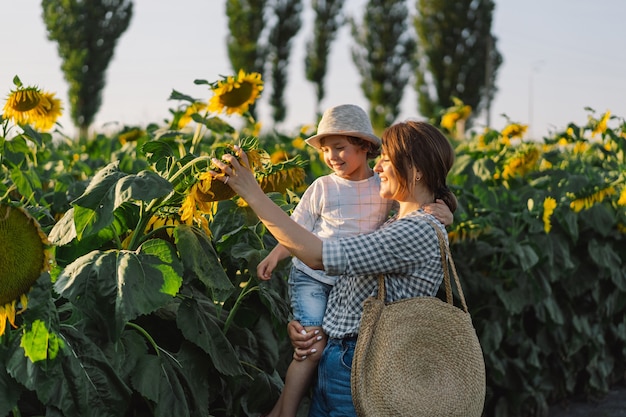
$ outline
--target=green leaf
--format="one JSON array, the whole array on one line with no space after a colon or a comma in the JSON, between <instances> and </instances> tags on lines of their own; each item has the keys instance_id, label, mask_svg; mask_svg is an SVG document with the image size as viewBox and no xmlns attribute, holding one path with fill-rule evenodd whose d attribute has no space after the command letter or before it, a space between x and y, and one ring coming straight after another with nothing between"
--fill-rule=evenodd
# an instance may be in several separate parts
<instances>
[{"instance_id":1,"label":"green leaf","mask_svg":"<svg viewBox=\"0 0 626 417\"><path fill-rule=\"evenodd\" d=\"M556 300L552 297L548 297L543 300L542 303L545 307L553 323L560 325L564 325L565 321L563 314Z\"/></svg>"},{"instance_id":2,"label":"green leaf","mask_svg":"<svg viewBox=\"0 0 626 417\"><path fill-rule=\"evenodd\" d=\"M119 412L126 409L130 398L130 390L114 371L98 346L80 331L71 327L63 327L61 334L64 344L63 354L53 361L33 362L24 356L24 351L20 349L16 350L8 362L7 369L12 376L29 390L36 391L38 399L48 407L54 407L61 410L61 414L69 416L84 415L110 417L119 416Z\"/></svg>"},{"instance_id":3,"label":"green leaf","mask_svg":"<svg viewBox=\"0 0 626 417\"><path fill-rule=\"evenodd\" d=\"M174 156L174 150L170 144L164 140L154 140L145 143L142 147L142 152L146 154L149 162L154 163L162 159Z\"/></svg>"},{"instance_id":4,"label":"green leaf","mask_svg":"<svg viewBox=\"0 0 626 417\"><path fill-rule=\"evenodd\" d=\"M30 140L37 144L40 148L42 146L43 142L42 136L41 133L35 130L29 125L23 125L22 128L24 132L22 136L26 139Z\"/></svg>"},{"instance_id":5,"label":"green leaf","mask_svg":"<svg viewBox=\"0 0 626 417\"><path fill-rule=\"evenodd\" d=\"M515 245L513 245L513 253L518 257L519 263L523 271L528 271L539 262L539 257L535 251L530 245L524 244Z\"/></svg>"},{"instance_id":6,"label":"green leaf","mask_svg":"<svg viewBox=\"0 0 626 417\"><path fill-rule=\"evenodd\" d=\"M182 332L185 338L197 345L210 356L215 367L221 374L232 376L243 375L244 371L241 365L238 357L233 347L228 340L222 330L220 324L214 315L211 314L194 299L187 298L181 304L178 311L177 320L177 325Z\"/></svg>"},{"instance_id":7,"label":"green leaf","mask_svg":"<svg viewBox=\"0 0 626 417\"><path fill-rule=\"evenodd\" d=\"M190 411L192 407L187 398L185 390L190 384L180 371L180 364L168 355L161 355L157 356L143 356L133 372L132 381L134 388L153 403L155 417L164 417L179 416L183 417L190 416Z\"/></svg>"},{"instance_id":8,"label":"green leaf","mask_svg":"<svg viewBox=\"0 0 626 417\"><path fill-rule=\"evenodd\" d=\"M182 224L176 227L174 234L178 251L181 253L182 261L185 271L189 271L205 285L209 289L213 292L216 301L225 301L233 291L234 287L225 272L222 266L215 250L211 242L205 234L200 229Z\"/></svg>"},{"instance_id":9,"label":"green leaf","mask_svg":"<svg viewBox=\"0 0 626 417\"><path fill-rule=\"evenodd\" d=\"M65 245L69 243L78 236L77 235L74 220L74 209L72 206L68 211L64 213L63 217L57 222L50 232L48 236L49 241L54 245L61 246Z\"/></svg>"},{"instance_id":10,"label":"green leaf","mask_svg":"<svg viewBox=\"0 0 626 417\"><path fill-rule=\"evenodd\" d=\"M608 241L598 241L597 239L593 239L588 242L589 255L597 266L601 268L607 268L610 272L612 281L620 291L626 291L626 270L619 255L614 251L613 244Z\"/></svg>"},{"instance_id":11,"label":"green leaf","mask_svg":"<svg viewBox=\"0 0 626 417\"><path fill-rule=\"evenodd\" d=\"M218 117L212 117L206 118L201 115L196 113L191 115L192 119L196 122L204 125L211 131L218 134L230 133L234 133L235 129L229 124L220 118Z\"/></svg>"},{"instance_id":12,"label":"green leaf","mask_svg":"<svg viewBox=\"0 0 626 417\"><path fill-rule=\"evenodd\" d=\"M190 410L194 416L209 417L209 397L207 394L210 390L209 378L212 370L208 361L205 353L195 345L185 341L181 346L177 354L181 369L189 383L189 390L194 400L195 410ZM210 381L214 384L216 382Z\"/></svg>"},{"instance_id":13,"label":"green leaf","mask_svg":"<svg viewBox=\"0 0 626 417\"><path fill-rule=\"evenodd\" d=\"M188 101L189 103L193 103L197 101L199 101L198 100L188 95L179 92L173 89L170 95L169 100L179 100Z\"/></svg>"},{"instance_id":14,"label":"green leaf","mask_svg":"<svg viewBox=\"0 0 626 417\"><path fill-rule=\"evenodd\" d=\"M615 228L616 217L615 216L615 212L609 209L607 205L603 204L596 204L588 210L579 213L580 217L596 232L605 237L612 233Z\"/></svg>"},{"instance_id":15,"label":"green leaf","mask_svg":"<svg viewBox=\"0 0 626 417\"><path fill-rule=\"evenodd\" d=\"M159 398L160 382L162 371L159 357L152 355L143 355L140 359L131 375L131 384L141 395L153 402L157 402Z\"/></svg>"},{"instance_id":16,"label":"green leaf","mask_svg":"<svg viewBox=\"0 0 626 417\"><path fill-rule=\"evenodd\" d=\"M162 240L147 241L137 252L125 251L94 251L78 259L67 266L57 279L55 289L106 330L111 340L117 340L126 323L140 315L147 314L169 303L182 283L181 273L182 268L170 244Z\"/></svg>"},{"instance_id":17,"label":"green leaf","mask_svg":"<svg viewBox=\"0 0 626 417\"><path fill-rule=\"evenodd\" d=\"M21 170L16 168L11 171L11 178L18 190L20 194L28 199L38 198L41 192L42 184L39 176L32 166L30 166L25 170Z\"/></svg>"},{"instance_id":18,"label":"green leaf","mask_svg":"<svg viewBox=\"0 0 626 417\"><path fill-rule=\"evenodd\" d=\"M107 165L96 174L83 194L77 199L73 201L75 210L74 217L76 232L79 240L85 235L90 235L95 233L111 224L114 218L113 214L114 206L115 187L119 179L127 175L118 170L118 161Z\"/></svg>"},{"instance_id":19,"label":"green leaf","mask_svg":"<svg viewBox=\"0 0 626 417\"><path fill-rule=\"evenodd\" d=\"M24 349L25 355L33 362L41 361L47 359L53 360L57 357L59 350L63 348L63 342L56 334L49 332L44 322L40 320L36 320L32 324L29 329L25 330L21 340L20 346Z\"/></svg>"},{"instance_id":20,"label":"green leaf","mask_svg":"<svg viewBox=\"0 0 626 417\"><path fill-rule=\"evenodd\" d=\"M161 292L172 296L176 295L182 284L182 277L183 269L173 247L166 241L159 239L151 239L142 244L139 251L147 255L152 255L153 257L142 258L143 264L149 264L163 274L163 285L161 288Z\"/></svg>"},{"instance_id":21,"label":"green leaf","mask_svg":"<svg viewBox=\"0 0 626 417\"><path fill-rule=\"evenodd\" d=\"M118 162L114 162L101 169L94 177L84 193L77 199L73 201L75 212L74 220L78 239L94 234L111 224L114 219L114 211L124 203L132 201L149 201L169 194L172 190L171 184L157 174L149 171L142 171L137 175L126 174L118 170Z\"/></svg>"},{"instance_id":22,"label":"green leaf","mask_svg":"<svg viewBox=\"0 0 626 417\"><path fill-rule=\"evenodd\" d=\"M126 202L135 200L147 202L157 198L165 196L172 191L172 187L171 183L154 172L148 171L142 171L135 175L128 175L118 180L115 189L115 195L114 210Z\"/></svg>"},{"instance_id":23,"label":"green leaf","mask_svg":"<svg viewBox=\"0 0 626 417\"><path fill-rule=\"evenodd\" d=\"M561 212L560 223L564 229L575 243L578 239L579 235L578 218L577 214L570 210L566 210Z\"/></svg>"},{"instance_id":24,"label":"green leaf","mask_svg":"<svg viewBox=\"0 0 626 417\"><path fill-rule=\"evenodd\" d=\"M4 366L0 366L0 415L5 416L9 416L9 413L17 403L17 402L20 397L20 392L23 388L7 373ZM4 360L0 360L0 363L4 363Z\"/></svg>"}]
</instances>

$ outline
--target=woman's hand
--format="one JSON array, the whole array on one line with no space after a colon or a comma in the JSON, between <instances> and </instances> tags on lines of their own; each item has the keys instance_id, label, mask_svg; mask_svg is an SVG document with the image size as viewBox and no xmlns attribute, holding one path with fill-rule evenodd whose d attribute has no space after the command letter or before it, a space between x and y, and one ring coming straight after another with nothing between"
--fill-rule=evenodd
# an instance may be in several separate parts
<instances>
[{"instance_id":1,"label":"woman's hand","mask_svg":"<svg viewBox=\"0 0 626 417\"><path fill-rule=\"evenodd\" d=\"M220 169L221 173L214 171L209 171L212 176L216 179L231 187L235 192L246 200L251 197L259 193L265 195L257 182L253 172L248 168L249 164L246 153L238 146L234 147L237 156L227 153L223 156L221 161L215 158L212 159L212 163ZM239 163L238 157L242 161Z\"/></svg>"},{"instance_id":2,"label":"woman's hand","mask_svg":"<svg viewBox=\"0 0 626 417\"><path fill-rule=\"evenodd\" d=\"M300 361L305 360L307 356L317 352L318 351L311 347L317 342L324 338L319 330L312 330L308 331L297 321L293 320L288 323L288 334L294 348L294 354L293 356L294 360Z\"/></svg>"},{"instance_id":3,"label":"woman's hand","mask_svg":"<svg viewBox=\"0 0 626 417\"><path fill-rule=\"evenodd\" d=\"M281 245L285 247L286 251L297 257L308 266L314 269L323 269L322 254L322 241L315 235L297 223L280 207L273 202L263 191L257 181L254 174L248 167L248 158L239 146L235 146L236 155L226 154L221 157L223 161L213 158L212 163L222 172L208 171L216 180L221 181L229 186L247 202L249 206ZM240 158L241 163L236 159Z\"/></svg>"}]
</instances>

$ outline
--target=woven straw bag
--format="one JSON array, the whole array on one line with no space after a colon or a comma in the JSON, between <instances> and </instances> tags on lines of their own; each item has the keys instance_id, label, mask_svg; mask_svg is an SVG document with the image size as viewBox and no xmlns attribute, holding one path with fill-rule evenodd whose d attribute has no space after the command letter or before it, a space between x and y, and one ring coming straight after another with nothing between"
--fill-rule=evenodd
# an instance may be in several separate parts
<instances>
[{"instance_id":1,"label":"woven straw bag","mask_svg":"<svg viewBox=\"0 0 626 417\"><path fill-rule=\"evenodd\" d=\"M433 224L438 235L444 272L444 281L447 303L436 297L416 297L385 304L385 285L383 275L379 277L378 297L370 297L365 301L358 339L353 358L351 374L352 395L357 415L361 417L427 417L480 417L483 411L486 387L484 358L465 300L458 275L447 244L440 229ZM451 269L463 308L454 306L450 275Z\"/></svg>"}]
</instances>

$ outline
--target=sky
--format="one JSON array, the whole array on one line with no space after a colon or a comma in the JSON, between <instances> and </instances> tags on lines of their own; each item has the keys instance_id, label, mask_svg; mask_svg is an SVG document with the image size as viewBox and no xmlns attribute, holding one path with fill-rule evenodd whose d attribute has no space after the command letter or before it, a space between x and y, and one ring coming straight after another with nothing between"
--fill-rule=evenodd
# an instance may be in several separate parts
<instances>
[{"instance_id":1,"label":"sky","mask_svg":"<svg viewBox=\"0 0 626 417\"><path fill-rule=\"evenodd\" d=\"M509 120L529 125L528 135L537 138L562 130L571 122L584 125L590 115L601 116L606 110L621 118L626 117L626 0L495 0L493 32L504 61L499 70L496 82L498 90L490 112L491 127L501 129ZM107 72L101 107L93 126L94 130L121 129L124 125L143 126L171 117L169 110L181 103L168 100L173 89L205 101L212 97L208 87L193 84L196 79L215 81L233 73L226 52L227 19L225 13L225 0L134 0L134 12L130 26L120 38ZM17 74L25 85L36 85L45 90L55 92L64 103L65 113L60 120L62 131L71 136L74 132L67 102L67 84L64 80L55 42L48 40L42 17L40 0L0 0L0 107L13 87L12 79ZM305 10L302 29L294 42L286 91L287 119L274 127L271 123L268 88L258 105L257 119L267 128L275 128L284 133L291 133L302 125L316 123L314 86L304 78L304 50L313 19L309 0L304 0ZM367 102L359 87L360 78L351 59L350 49L353 43L348 28L343 27L332 47L325 85L327 94L321 105L322 109L345 103L358 104L367 110ZM399 119L422 118L417 111L417 96L409 84L405 90ZM367 0L346 0L344 10L359 19ZM484 113L477 119L477 126L484 126L488 117Z\"/></svg>"}]
</instances>

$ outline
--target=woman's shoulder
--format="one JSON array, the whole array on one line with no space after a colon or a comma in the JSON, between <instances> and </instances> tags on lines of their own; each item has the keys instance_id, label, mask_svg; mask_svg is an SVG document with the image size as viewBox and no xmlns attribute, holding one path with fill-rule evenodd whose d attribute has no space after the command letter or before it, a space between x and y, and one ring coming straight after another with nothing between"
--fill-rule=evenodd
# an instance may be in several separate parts
<instances>
[{"instance_id":1,"label":"woman's shoulder","mask_svg":"<svg viewBox=\"0 0 626 417\"><path fill-rule=\"evenodd\" d=\"M395 219L392 223L396 223L396 227L400 227L409 228L414 231L414 233L421 235L428 235L431 233L436 234L435 226L445 233L445 226L441 223L432 215L421 210L416 210L401 218Z\"/></svg>"}]
</instances>

